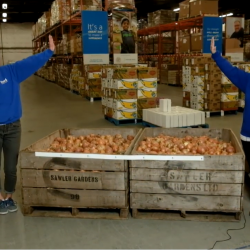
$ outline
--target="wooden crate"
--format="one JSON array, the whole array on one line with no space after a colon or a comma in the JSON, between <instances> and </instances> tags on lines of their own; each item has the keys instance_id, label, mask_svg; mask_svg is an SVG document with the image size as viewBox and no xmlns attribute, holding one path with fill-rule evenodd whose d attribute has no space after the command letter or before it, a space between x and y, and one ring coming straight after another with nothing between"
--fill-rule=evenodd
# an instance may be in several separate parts
<instances>
[{"instance_id":1,"label":"wooden crate","mask_svg":"<svg viewBox=\"0 0 250 250\"><path fill-rule=\"evenodd\" d=\"M241 147L234 133L229 129L174 129L152 128L147 128L142 132L131 154L136 155L141 154L136 151L140 142L146 137L155 137L162 133L177 137L183 137L187 135L196 136L208 135L212 137L221 139L227 142L231 141L236 148L237 154L230 156L204 156L204 161L130 161L130 205L132 209L132 214L134 218L155 219L176 219L213 221L232 221L239 220L243 209L243 201L245 157Z\"/></svg>"},{"instance_id":2,"label":"wooden crate","mask_svg":"<svg viewBox=\"0 0 250 250\"><path fill-rule=\"evenodd\" d=\"M40 140L29 147L20 152L20 158L22 194L23 211L24 215L35 216L75 217L84 218L94 218L123 219L128 217L129 211L129 188L128 161L121 160L79 159L44 157L36 157L34 152L45 151L56 137L66 137L69 135L77 136L93 134L108 135L120 134L124 136L131 135L136 136L126 154L130 154L136 140L140 134L142 130L135 128L109 128L101 129L67 129L59 130ZM119 213L111 213L108 209L113 209ZM101 212L96 213L97 209L102 209Z\"/></svg>"}]
</instances>

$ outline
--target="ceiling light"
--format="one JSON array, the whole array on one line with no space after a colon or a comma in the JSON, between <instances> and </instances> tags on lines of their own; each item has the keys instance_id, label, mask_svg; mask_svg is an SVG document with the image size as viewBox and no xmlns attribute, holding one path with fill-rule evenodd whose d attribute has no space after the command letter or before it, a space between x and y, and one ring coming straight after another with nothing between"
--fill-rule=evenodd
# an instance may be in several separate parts
<instances>
[{"instance_id":1,"label":"ceiling light","mask_svg":"<svg viewBox=\"0 0 250 250\"><path fill-rule=\"evenodd\" d=\"M2 4L2 9L7 9L8 7L9 6L5 3Z\"/></svg>"},{"instance_id":2,"label":"ceiling light","mask_svg":"<svg viewBox=\"0 0 250 250\"><path fill-rule=\"evenodd\" d=\"M4 19L1 21L6 22L7 22L7 19Z\"/></svg>"},{"instance_id":3,"label":"ceiling light","mask_svg":"<svg viewBox=\"0 0 250 250\"><path fill-rule=\"evenodd\" d=\"M7 13L2 13L2 17L7 17Z\"/></svg>"},{"instance_id":4,"label":"ceiling light","mask_svg":"<svg viewBox=\"0 0 250 250\"><path fill-rule=\"evenodd\" d=\"M226 15L222 15L219 17L226 17Z\"/></svg>"},{"instance_id":5,"label":"ceiling light","mask_svg":"<svg viewBox=\"0 0 250 250\"><path fill-rule=\"evenodd\" d=\"M233 16L233 13L230 13L225 16Z\"/></svg>"},{"instance_id":6,"label":"ceiling light","mask_svg":"<svg viewBox=\"0 0 250 250\"><path fill-rule=\"evenodd\" d=\"M176 12L180 10L180 8L177 8L172 11L175 11Z\"/></svg>"}]
</instances>

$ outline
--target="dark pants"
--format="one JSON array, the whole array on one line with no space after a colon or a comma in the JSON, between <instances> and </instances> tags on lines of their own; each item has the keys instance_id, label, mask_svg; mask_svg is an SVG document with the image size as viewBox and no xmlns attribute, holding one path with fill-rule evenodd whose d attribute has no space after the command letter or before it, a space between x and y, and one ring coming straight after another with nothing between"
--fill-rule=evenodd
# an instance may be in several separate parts
<instances>
[{"instance_id":1,"label":"dark pants","mask_svg":"<svg viewBox=\"0 0 250 250\"><path fill-rule=\"evenodd\" d=\"M250 141L242 141L242 144L246 159L247 162L250 167Z\"/></svg>"},{"instance_id":2,"label":"dark pants","mask_svg":"<svg viewBox=\"0 0 250 250\"><path fill-rule=\"evenodd\" d=\"M4 171L5 175L4 188L5 193L10 194L14 193L16 185L17 177L17 169L18 157L20 148L21 134L21 125L20 121L13 122L15 123L4 125L0 125L0 166L1 164L1 154L3 150L4 160ZM1 191L1 180L0 178L0 193Z\"/></svg>"}]
</instances>

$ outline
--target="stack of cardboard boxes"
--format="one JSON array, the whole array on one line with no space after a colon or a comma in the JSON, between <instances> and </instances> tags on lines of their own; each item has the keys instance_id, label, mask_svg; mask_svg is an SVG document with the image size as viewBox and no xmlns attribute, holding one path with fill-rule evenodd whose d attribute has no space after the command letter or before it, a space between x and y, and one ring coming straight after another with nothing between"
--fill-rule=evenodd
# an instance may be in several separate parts
<instances>
[{"instance_id":1,"label":"stack of cardboard boxes","mask_svg":"<svg viewBox=\"0 0 250 250\"><path fill-rule=\"evenodd\" d=\"M50 25L51 27L60 22L63 21L67 20L70 16L70 4L68 0L56 0L52 3L51 8L51 12Z\"/></svg>"},{"instance_id":2,"label":"stack of cardboard boxes","mask_svg":"<svg viewBox=\"0 0 250 250\"><path fill-rule=\"evenodd\" d=\"M116 120L121 120L142 119L142 110L146 108L151 108L156 107L157 103L156 97L157 95L157 69L155 68L118 67L113 68L109 67L104 69L104 73L102 81L103 95L102 101L103 111L104 115L108 117L112 118Z\"/></svg>"},{"instance_id":3,"label":"stack of cardboard boxes","mask_svg":"<svg viewBox=\"0 0 250 250\"><path fill-rule=\"evenodd\" d=\"M222 85L221 104L221 110L227 111L230 110L238 110L239 104L239 100L238 102L239 96L239 92L238 88L234 85L232 83L223 73L222 75Z\"/></svg>"},{"instance_id":4,"label":"stack of cardboard boxes","mask_svg":"<svg viewBox=\"0 0 250 250\"><path fill-rule=\"evenodd\" d=\"M71 71L71 64L58 64L58 85L67 89L70 89L70 80L69 82Z\"/></svg>"},{"instance_id":5,"label":"stack of cardboard boxes","mask_svg":"<svg viewBox=\"0 0 250 250\"><path fill-rule=\"evenodd\" d=\"M73 64L73 65L70 76L70 90L73 91L79 92L79 78L83 78L83 65L81 64Z\"/></svg>"},{"instance_id":6,"label":"stack of cardboard boxes","mask_svg":"<svg viewBox=\"0 0 250 250\"><path fill-rule=\"evenodd\" d=\"M182 79L183 89L183 106L186 107L202 111L207 110L205 111L235 110L237 105L237 97L238 91L236 87L231 83L227 79L222 73L214 61L209 57L186 57L183 61Z\"/></svg>"},{"instance_id":7,"label":"stack of cardboard boxes","mask_svg":"<svg viewBox=\"0 0 250 250\"><path fill-rule=\"evenodd\" d=\"M179 9L180 7L179 14L179 20L184 19L190 18L203 15L206 14L214 15L218 15L218 0L201 0L193 1L187 0L180 3L179 4Z\"/></svg>"},{"instance_id":8,"label":"stack of cardboard boxes","mask_svg":"<svg viewBox=\"0 0 250 250\"><path fill-rule=\"evenodd\" d=\"M101 98L102 96L102 65L85 65L84 68L84 72L83 72L85 79L85 95L88 99L95 98Z\"/></svg>"},{"instance_id":9,"label":"stack of cardboard boxes","mask_svg":"<svg viewBox=\"0 0 250 250\"><path fill-rule=\"evenodd\" d=\"M102 9L102 0L83 0L82 3L82 7L81 5L81 1L79 0L70 0L71 2L71 12L72 14L78 11L83 10L101 11Z\"/></svg>"}]
</instances>

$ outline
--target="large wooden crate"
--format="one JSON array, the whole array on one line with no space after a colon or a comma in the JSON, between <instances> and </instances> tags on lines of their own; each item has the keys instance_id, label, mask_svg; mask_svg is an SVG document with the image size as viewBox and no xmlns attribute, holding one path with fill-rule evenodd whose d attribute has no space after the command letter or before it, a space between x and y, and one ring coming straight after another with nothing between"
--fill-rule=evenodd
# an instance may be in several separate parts
<instances>
[{"instance_id":1,"label":"large wooden crate","mask_svg":"<svg viewBox=\"0 0 250 250\"><path fill-rule=\"evenodd\" d=\"M40 140L24 150L20 154L21 177L22 193L23 211L24 215L37 216L75 217L90 218L97 218L120 219L128 217L129 209L129 188L128 161L122 160L112 160L64 158L42 157L36 157L35 152L45 151L56 137L66 137L69 135L77 136L93 134L106 135L111 135L120 134L124 136L131 135L136 136L126 154L130 154L135 142L142 130L135 128L109 128L101 129L97 129L67 129L59 130ZM114 213L108 209L116 209L118 213Z\"/></svg>"},{"instance_id":2,"label":"large wooden crate","mask_svg":"<svg viewBox=\"0 0 250 250\"><path fill-rule=\"evenodd\" d=\"M162 133L177 137L183 137L187 135L196 136L208 135L212 137L221 139L227 142L231 141L237 151L236 155L228 156L204 156L204 161L130 161L130 205L132 209L132 214L134 218L155 219L177 219L213 221L236 221L240 219L240 215L243 210L243 201L245 157L241 147L234 133L229 129L174 129L152 128L147 128L142 132L131 154L136 155L141 154L136 151L140 142L146 137L155 137Z\"/></svg>"}]
</instances>

